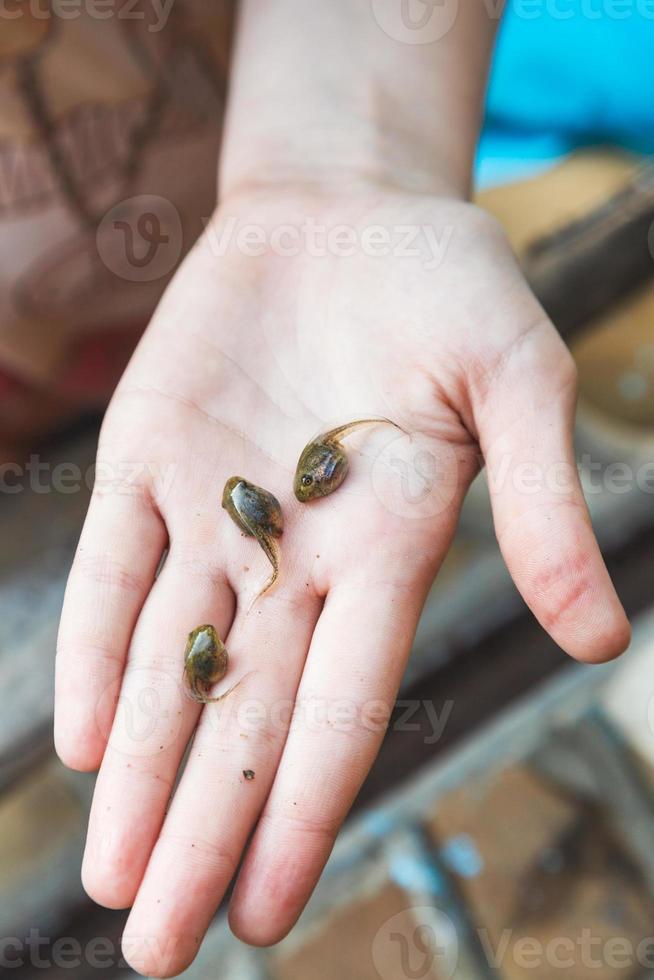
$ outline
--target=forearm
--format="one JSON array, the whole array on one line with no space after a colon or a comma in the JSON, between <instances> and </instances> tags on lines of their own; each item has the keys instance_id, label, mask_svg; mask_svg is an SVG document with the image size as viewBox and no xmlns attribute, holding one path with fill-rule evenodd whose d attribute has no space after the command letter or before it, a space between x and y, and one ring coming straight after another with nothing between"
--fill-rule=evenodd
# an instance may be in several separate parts
<instances>
[{"instance_id":1,"label":"forearm","mask_svg":"<svg viewBox=\"0 0 654 980\"><path fill-rule=\"evenodd\" d=\"M483 0L462 0L451 28L447 29L454 0L433 6L416 1L428 21L422 32L408 32L399 19L400 0L242 0L220 174L221 197L245 186L274 183L336 185L364 180L421 191L466 196L481 118L489 58L497 19L490 16ZM444 35L429 43L408 43L398 35L428 37L430 30Z\"/></svg>"}]
</instances>

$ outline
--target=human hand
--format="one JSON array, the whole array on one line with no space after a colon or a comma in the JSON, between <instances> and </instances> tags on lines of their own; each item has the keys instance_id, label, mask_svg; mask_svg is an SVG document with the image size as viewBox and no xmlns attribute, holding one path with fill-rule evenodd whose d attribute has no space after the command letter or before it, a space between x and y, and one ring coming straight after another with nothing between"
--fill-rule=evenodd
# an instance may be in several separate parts
<instances>
[{"instance_id":1,"label":"human hand","mask_svg":"<svg viewBox=\"0 0 654 980\"><path fill-rule=\"evenodd\" d=\"M347 195L253 191L226 200L167 292L112 401L104 423L98 453L100 474L138 472L130 494L98 481L68 584L57 659L56 745L63 762L76 769L99 769L82 876L90 896L108 907L133 906L125 932L127 959L149 975L172 975L187 967L245 851L230 908L231 929L247 943L272 944L290 930L319 877L337 833L376 755L407 659L422 604L450 543L461 503L482 454L490 470L495 529L509 570L527 603L555 641L580 661L597 662L616 656L628 643L629 627L600 555L576 475L572 444L575 374L571 357L526 285L500 228L483 211L457 201L370 188ZM305 443L321 429L367 415L382 415L402 426L364 429L347 439L352 471L336 494L303 506L291 493L295 464ZM248 608L270 571L254 539L242 537L220 505L223 484L237 473L275 493L285 512L281 574L275 588ZM218 258L214 247L230 218L261 227L269 242L273 229L303 223L308 214L325 227L354 227L358 242L351 255L244 255L232 246ZM224 702L202 708L187 698L182 685L182 659L187 634L200 623L214 623L230 652L230 669L218 692L245 678ZM372 226L432 228L446 248L438 266L422 232L420 254L372 256L360 244ZM346 700L351 708L345 725L329 710ZM183 774L167 810L179 765L194 734ZM155 572L167 542L171 550L157 579Z\"/></svg>"}]
</instances>

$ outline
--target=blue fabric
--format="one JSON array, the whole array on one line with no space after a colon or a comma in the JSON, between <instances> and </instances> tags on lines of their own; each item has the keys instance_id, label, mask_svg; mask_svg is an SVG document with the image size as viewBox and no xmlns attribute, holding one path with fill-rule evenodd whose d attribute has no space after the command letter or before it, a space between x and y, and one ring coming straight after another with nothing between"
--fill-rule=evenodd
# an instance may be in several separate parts
<instances>
[{"instance_id":1,"label":"blue fabric","mask_svg":"<svg viewBox=\"0 0 654 980\"><path fill-rule=\"evenodd\" d=\"M613 143L643 153L654 153L654 0L508 0L498 39L487 98L486 119L478 151L477 174L481 184L504 179L547 165L579 146Z\"/></svg>"}]
</instances>

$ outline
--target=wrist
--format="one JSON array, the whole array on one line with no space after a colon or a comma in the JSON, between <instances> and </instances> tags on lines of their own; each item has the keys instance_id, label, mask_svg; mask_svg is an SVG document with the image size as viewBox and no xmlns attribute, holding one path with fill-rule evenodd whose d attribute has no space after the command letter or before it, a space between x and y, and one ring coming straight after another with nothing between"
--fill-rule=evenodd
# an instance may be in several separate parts
<instances>
[{"instance_id":1,"label":"wrist","mask_svg":"<svg viewBox=\"0 0 654 980\"><path fill-rule=\"evenodd\" d=\"M396 125L372 123L366 120L353 120L330 129L303 127L301 134L294 128L281 128L261 133L254 146L250 140L241 154L233 144L220 169L219 201L250 191L273 189L284 192L295 190L321 194L347 194L370 189L424 194L464 200L470 193L470 168L454 157L449 148L439 146L435 140L427 141L401 129Z\"/></svg>"},{"instance_id":2,"label":"wrist","mask_svg":"<svg viewBox=\"0 0 654 980\"><path fill-rule=\"evenodd\" d=\"M219 178L221 196L232 195L238 188L262 186L298 186L345 191L362 184L464 199L469 195L472 164L481 121L486 72L496 21L489 16L483 0L461 4L452 27L433 44L405 44L381 28L368 0L341 0L320 4L299 0L241 1ZM380 0L390 10L396 0Z\"/></svg>"}]
</instances>

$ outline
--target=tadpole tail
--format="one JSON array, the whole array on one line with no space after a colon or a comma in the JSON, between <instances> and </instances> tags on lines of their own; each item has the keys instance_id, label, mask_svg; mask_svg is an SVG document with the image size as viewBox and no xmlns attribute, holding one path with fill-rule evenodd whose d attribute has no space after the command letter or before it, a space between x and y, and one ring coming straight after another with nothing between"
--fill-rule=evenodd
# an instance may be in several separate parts
<instances>
[{"instance_id":1,"label":"tadpole tail","mask_svg":"<svg viewBox=\"0 0 654 980\"><path fill-rule=\"evenodd\" d=\"M217 697L205 698L203 703L216 703L221 701L227 697L237 689L245 679L253 672L249 671L225 692Z\"/></svg>"},{"instance_id":2,"label":"tadpole tail","mask_svg":"<svg viewBox=\"0 0 654 980\"><path fill-rule=\"evenodd\" d=\"M186 684L185 685L188 696L195 702L200 704L204 704L220 700L232 691L238 684L231 688L224 694L217 698L208 697L204 691L199 686L197 678L193 679L189 678L185 670L184 672Z\"/></svg>"},{"instance_id":3,"label":"tadpole tail","mask_svg":"<svg viewBox=\"0 0 654 980\"><path fill-rule=\"evenodd\" d=\"M278 577L280 560L280 550L276 541L273 536L258 529L256 535L260 545L272 565L273 570L270 577L253 601L250 607L270 589L275 583Z\"/></svg>"},{"instance_id":4,"label":"tadpole tail","mask_svg":"<svg viewBox=\"0 0 654 980\"><path fill-rule=\"evenodd\" d=\"M370 417L343 424L321 435L320 440L324 442L331 442L336 441L347 436L353 431L361 426L375 424L389 424L399 429L400 431L405 432L403 428L396 423L389 419L384 417Z\"/></svg>"},{"instance_id":5,"label":"tadpole tail","mask_svg":"<svg viewBox=\"0 0 654 980\"><path fill-rule=\"evenodd\" d=\"M186 690L189 697L195 702L199 704L204 704L214 699L209 698L198 686L197 682L188 681L186 685Z\"/></svg>"}]
</instances>

